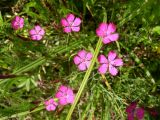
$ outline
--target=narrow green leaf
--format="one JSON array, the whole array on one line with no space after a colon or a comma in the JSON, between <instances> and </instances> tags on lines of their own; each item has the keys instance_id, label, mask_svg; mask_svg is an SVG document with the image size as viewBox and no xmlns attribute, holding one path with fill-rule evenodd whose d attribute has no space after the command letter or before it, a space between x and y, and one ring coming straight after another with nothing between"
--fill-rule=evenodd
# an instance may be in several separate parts
<instances>
[{"instance_id":1,"label":"narrow green leaf","mask_svg":"<svg viewBox=\"0 0 160 120\"><path fill-rule=\"evenodd\" d=\"M2 15L0 10L0 26L3 26L3 20Z\"/></svg>"},{"instance_id":2,"label":"narrow green leaf","mask_svg":"<svg viewBox=\"0 0 160 120\"><path fill-rule=\"evenodd\" d=\"M93 58L92 59L90 66L85 75L80 87L78 92L76 96L73 104L72 105L66 118L66 120L70 120L72 114L74 109L75 109L75 107L77 104L79 99L86 84L90 75L94 65L97 59L98 54L102 45L102 41L100 38L99 40L96 47Z\"/></svg>"}]
</instances>

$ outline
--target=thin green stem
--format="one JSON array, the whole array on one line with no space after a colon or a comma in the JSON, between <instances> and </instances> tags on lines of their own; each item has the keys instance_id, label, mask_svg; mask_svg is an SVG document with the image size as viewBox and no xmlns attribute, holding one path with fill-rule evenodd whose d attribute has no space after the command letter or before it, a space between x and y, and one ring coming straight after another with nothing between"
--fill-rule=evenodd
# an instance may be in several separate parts
<instances>
[{"instance_id":1,"label":"thin green stem","mask_svg":"<svg viewBox=\"0 0 160 120\"><path fill-rule=\"evenodd\" d=\"M90 75L92 70L97 58L99 52L102 45L102 41L100 38L96 46L96 51L95 49L94 55L89 68L86 73L80 87L78 92L75 98L73 105L72 105L66 118L66 120L70 120L72 114L74 109L75 109L75 105L76 106L79 99L82 93L82 91L83 91L86 84Z\"/></svg>"},{"instance_id":2,"label":"thin green stem","mask_svg":"<svg viewBox=\"0 0 160 120\"><path fill-rule=\"evenodd\" d=\"M103 79L104 81L105 79L105 83L109 90L111 90L112 89L108 81L105 76L106 75L101 74L101 75Z\"/></svg>"},{"instance_id":3,"label":"thin green stem","mask_svg":"<svg viewBox=\"0 0 160 120\"><path fill-rule=\"evenodd\" d=\"M117 49L118 47L118 52L120 52L120 46L118 41L116 41Z\"/></svg>"},{"instance_id":4,"label":"thin green stem","mask_svg":"<svg viewBox=\"0 0 160 120\"><path fill-rule=\"evenodd\" d=\"M13 74L20 74L29 70L44 63L46 60L44 57L40 57L40 58L29 64L13 72Z\"/></svg>"}]
</instances>

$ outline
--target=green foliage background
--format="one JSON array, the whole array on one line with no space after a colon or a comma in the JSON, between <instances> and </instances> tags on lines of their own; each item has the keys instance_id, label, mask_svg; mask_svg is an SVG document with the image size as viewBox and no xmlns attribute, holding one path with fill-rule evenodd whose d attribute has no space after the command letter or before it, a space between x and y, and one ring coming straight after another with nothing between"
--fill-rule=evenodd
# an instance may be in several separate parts
<instances>
[{"instance_id":1,"label":"green foliage background","mask_svg":"<svg viewBox=\"0 0 160 120\"><path fill-rule=\"evenodd\" d=\"M66 118L71 105L60 107L54 112L47 112L43 107L44 100L49 98L54 95L59 85L63 84L72 87L75 93L78 91L85 73L86 72L79 72L73 62L73 56L81 49L85 49L89 51L94 52L98 38L95 33L95 30L101 22L105 19L109 22L114 22L117 26L117 30L120 34L120 38L117 43L105 45L101 48L100 53L107 55L110 50L116 50L120 54L124 61L125 65L120 70L120 74L114 78L108 74L104 75L113 89L109 91L103 79L97 72L98 63L96 64L83 91L83 93L72 115L73 120L93 119L108 120L125 120L126 116L125 109L128 104L133 101L138 101L139 105L148 108L156 108L159 112L160 98L160 59L160 9L160 0L18 0L13 2L12 9L9 11L5 11L1 10L0 19L0 102L0 119L7 119L12 116L16 119L23 120L29 118L37 120L47 119L50 120L62 120ZM83 20L80 33L64 34L60 25L60 19L69 13L73 13L78 16ZM46 30L46 35L42 41L33 41L29 39L28 31L36 24L40 25ZM25 26L23 30L17 31L12 30L10 22L17 13L25 19ZM146 110L144 119L148 120L153 119Z\"/></svg>"}]
</instances>

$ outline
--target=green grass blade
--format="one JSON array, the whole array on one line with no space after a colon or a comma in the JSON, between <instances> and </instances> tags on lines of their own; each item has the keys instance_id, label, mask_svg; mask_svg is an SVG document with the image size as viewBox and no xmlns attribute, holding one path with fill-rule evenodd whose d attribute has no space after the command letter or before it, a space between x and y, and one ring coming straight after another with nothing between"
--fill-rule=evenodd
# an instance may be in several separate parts
<instances>
[{"instance_id":1,"label":"green grass blade","mask_svg":"<svg viewBox=\"0 0 160 120\"><path fill-rule=\"evenodd\" d=\"M86 84L90 75L92 70L97 58L99 52L102 45L102 41L100 38L96 46L96 51L95 49L94 55L89 68L86 73L80 87L78 92L75 98L73 105L72 105L66 118L66 120L70 120L72 114L74 109L75 109L75 107L82 93L82 91L83 91Z\"/></svg>"}]
</instances>

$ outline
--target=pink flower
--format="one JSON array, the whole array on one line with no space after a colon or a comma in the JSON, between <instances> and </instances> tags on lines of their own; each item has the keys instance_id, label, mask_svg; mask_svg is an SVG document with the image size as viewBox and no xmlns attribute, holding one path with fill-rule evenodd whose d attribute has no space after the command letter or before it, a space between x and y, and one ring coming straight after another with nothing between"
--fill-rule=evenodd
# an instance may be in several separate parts
<instances>
[{"instance_id":1,"label":"pink flower","mask_svg":"<svg viewBox=\"0 0 160 120\"><path fill-rule=\"evenodd\" d=\"M12 21L11 20L11 25L13 29L17 30L21 28L23 28L24 24L24 19L21 17L17 16L16 15Z\"/></svg>"},{"instance_id":2,"label":"pink flower","mask_svg":"<svg viewBox=\"0 0 160 120\"><path fill-rule=\"evenodd\" d=\"M74 63L77 65L79 70L82 71L83 71L89 68L91 61L92 57L92 53L88 52L84 51L86 50L82 50L78 52L78 53L74 58Z\"/></svg>"},{"instance_id":3,"label":"pink flower","mask_svg":"<svg viewBox=\"0 0 160 120\"><path fill-rule=\"evenodd\" d=\"M69 33L73 31L75 32L79 32L80 30L81 19L77 17L76 18L73 14L69 14L65 17L67 18L62 18L61 21L61 25L64 27L63 30L65 33Z\"/></svg>"},{"instance_id":4,"label":"pink flower","mask_svg":"<svg viewBox=\"0 0 160 120\"><path fill-rule=\"evenodd\" d=\"M96 28L96 32L97 36L101 37L104 44L107 44L114 41L117 41L119 37L119 34L118 33L114 33L116 32L116 28L115 24L111 23L107 24L108 23L101 23L97 29Z\"/></svg>"},{"instance_id":5,"label":"pink flower","mask_svg":"<svg viewBox=\"0 0 160 120\"><path fill-rule=\"evenodd\" d=\"M66 105L70 103L72 104L74 101L74 97L75 97L72 89L66 86L63 86L63 85L59 87L58 91L55 96L57 98L58 98L60 106L61 105Z\"/></svg>"},{"instance_id":6,"label":"pink flower","mask_svg":"<svg viewBox=\"0 0 160 120\"><path fill-rule=\"evenodd\" d=\"M42 28L38 25L37 24L34 28L29 31L30 36L32 40L41 40L45 33L44 29Z\"/></svg>"},{"instance_id":7,"label":"pink flower","mask_svg":"<svg viewBox=\"0 0 160 120\"><path fill-rule=\"evenodd\" d=\"M137 103L135 102L131 103L126 109L127 115L128 120L134 120L134 118L137 118L138 120L142 120L144 116L144 109L139 107L137 107Z\"/></svg>"},{"instance_id":8,"label":"pink flower","mask_svg":"<svg viewBox=\"0 0 160 120\"><path fill-rule=\"evenodd\" d=\"M122 66L123 66L123 62L121 58L117 58L117 54L113 51L110 51L108 55L108 60L104 55L100 55L98 58L98 60L100 64L99 70L98 68L99 73L104 74L108 71L106 70L109 70L110 74L114 76L116 76L118 72L117 68L115 67Z\"/></svg>"},{"instance_id":9,"label":"pink flower","mask_svg":"<svg viewBox=\"0 0 160 120\"><path fill-rule=\"evenodd\" d=\"M55 102L53 98L50 99L46 101L45 101L44 105L45 104L47 112L48 111L54 111L56 108L58 104L59 103Z\"/></svg>"},{"instance_id":10,"label":"pink flower","mask_svg":"<svg viewBox=\"0 0 160 120\"><path fill-rule=\"evenodd\" d=\"M144 109L142 108L136 108L135 110L136 116L138 120L142 120L144 116Z\"/></svg>"}]
</instances>

